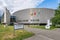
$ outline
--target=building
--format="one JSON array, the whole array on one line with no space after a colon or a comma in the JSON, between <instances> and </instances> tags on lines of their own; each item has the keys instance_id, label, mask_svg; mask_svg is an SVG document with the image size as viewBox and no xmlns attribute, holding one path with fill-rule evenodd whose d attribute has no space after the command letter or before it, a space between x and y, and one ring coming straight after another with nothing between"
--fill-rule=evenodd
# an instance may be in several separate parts
<instances>
[{"instance_id":1,"label":"building","mask_svg":"<svg viewBox=\"0 0 60 40\"><path fill-rule=\"evenodd\" d=\"M3 14L1 18L1 23L6 24L8 24L9 26L10 22L10 15L11 17L9 10L6 8L3 9Z\"/></svg>"},{"instance_id":2,"label":"building","mask_svg":"<svg viewBox=\"0 0 60 40\"><path fill-rule=\"evenodd\" d=\"M54 17L55 11L56 10L45 8L30 8L28 9L20 10L13 13L13 16L17 17L16 18L16 22L26 24L46 24L48 19L50 19Z\"/></svg>"}]
</instances>

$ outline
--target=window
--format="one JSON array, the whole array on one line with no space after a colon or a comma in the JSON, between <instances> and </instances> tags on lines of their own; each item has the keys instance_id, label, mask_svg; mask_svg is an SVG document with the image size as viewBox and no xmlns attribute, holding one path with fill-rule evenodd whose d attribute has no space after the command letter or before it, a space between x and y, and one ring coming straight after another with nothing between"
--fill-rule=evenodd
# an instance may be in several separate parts
<instances>
[{"instance_id":1,"label":"window","mask_svg":"<svg viewBox=\"0 0 60 40\"><path fill-rule=\"evenodd\" d=\"M39 19L32 19L34 20L30 20L33 21L39 21Z\"/></svg>"},{"instance_id":2,"label":"window","mask_svg":"<svg viewBox=\"0 0 60 40\"><path fill-rule=\"evenodd\" d=\"M28 22L28 20L19 20L19 22Z\"/></svg>"}]
</instances>

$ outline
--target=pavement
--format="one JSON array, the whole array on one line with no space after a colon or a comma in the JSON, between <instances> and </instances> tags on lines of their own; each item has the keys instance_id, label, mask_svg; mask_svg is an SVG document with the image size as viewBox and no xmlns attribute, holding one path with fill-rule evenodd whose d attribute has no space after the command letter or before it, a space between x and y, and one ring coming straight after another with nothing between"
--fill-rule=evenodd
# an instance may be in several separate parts
<instances>
[{"instance_id":1,"label":"pavement","mask_svg":"<svg viewBox=\"0 0 60 40\"><path fill-rule=\"evenodd\" d=\"M26 26L23 28L29 32L33 32L35 35L29 38L23 40L60 40L60 28L53 30L46 30L35 28L31 28Z\"/></svg>"}]
</instances>

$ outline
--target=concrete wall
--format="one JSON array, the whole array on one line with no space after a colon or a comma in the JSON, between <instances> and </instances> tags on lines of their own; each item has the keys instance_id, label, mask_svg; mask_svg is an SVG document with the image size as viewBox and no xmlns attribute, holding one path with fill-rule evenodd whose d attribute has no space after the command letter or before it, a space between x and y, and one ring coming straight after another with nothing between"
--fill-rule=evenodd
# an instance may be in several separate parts
<instances>
[{"instance_id":1,"label":"concrete wall","mask_svg":"<svg viewBox=\"0 0 60 40\"><path fill-rule=\"evenodd\" d=\"M6 9L6 18L7 24L10 24L10 16L11 16L9 11L10 10Z\"/></svg>"},{"instance_id":2,"label":"concrete wall","mask_svg":"<svg viewBox=\"0 0 60 40\"><path fill-rule=\"evenodd\" d=\"M14 16L16 16L16 21L22 23L47 23L47 20L52 18L53 16L54 18L55 11L53 9L41 8L29 8L31 9L27 9L16 11L18 12L13 13ZM35 11L36 13L36 15L31 15L34 14ZM28 21L27 22L27 20L28 20ZM31 22L31 20L32 20L32 21Z\"/></svg>"}]
</instances>

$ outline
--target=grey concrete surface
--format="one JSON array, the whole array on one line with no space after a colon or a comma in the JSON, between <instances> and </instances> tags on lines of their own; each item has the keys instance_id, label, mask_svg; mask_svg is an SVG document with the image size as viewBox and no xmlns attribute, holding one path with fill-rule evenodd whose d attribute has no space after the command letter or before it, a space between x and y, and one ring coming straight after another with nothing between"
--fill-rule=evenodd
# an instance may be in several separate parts
<instances>
[{"instance_id":1,"label":"grey concrete surface","mask_svg":"<svg viewBox=\"0 0 60 40\"><path fill-rule=\"evenodd\" d=\"M29 38L23 40L60 40L60 29L50 30L41 30L43 29L32 28L25 26L25 30L27 30L27 31L35 33L35 35Z\"/></svg>"}]
</instances>

